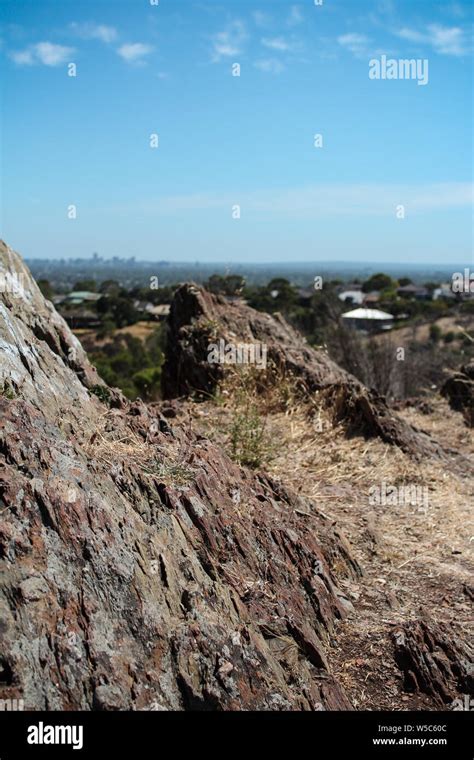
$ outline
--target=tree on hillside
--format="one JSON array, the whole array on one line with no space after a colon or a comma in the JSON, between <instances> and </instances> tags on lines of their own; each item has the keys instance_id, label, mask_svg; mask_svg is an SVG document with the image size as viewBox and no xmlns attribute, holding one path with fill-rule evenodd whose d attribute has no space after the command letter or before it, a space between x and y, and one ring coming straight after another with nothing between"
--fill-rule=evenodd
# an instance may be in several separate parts
<instances>
[{"instance_id":1,"label":"tree on hillside","mask_svg":"<svg viewBox=\"0 0 474 760\"><path fill-rule=\"evenodd\" d=\"M133 304L129 299L117 296L107 297L102 296L98 301L96 305L97 312L102 316L104 321L107 320L113 322L119 328L133 324L139 320L140 316L139 312L134 308Z\"/></svg>"},{"instance_id":2,"label":"tree on hillside","mask_svg":"<svg viewBox=\"0 0 474 760\"><path fill-rule=\"evenodd\" d=\"M215 294L221 294L229 296L232 296L240 294L245 284L245 278L238 275L230 275L222 276L214 273L205 284L206 289Z\"/></svg>"},{"instance_id":3,"label":"tree on hillside","mask_svg":"<svg viewBox=\"0 0 474 760\"><path fill-rule=\"evenodd\" d=\"M373 291L382 291L386 289L390 288L394 286L394 284L391 277L383 273L378 273L371 276L362 286L362 291L366 293Z\"/></svg>"},{"instance_id":4,"label":"tree on hillside","mask_svg":"<svg viewBox=\"0 0 474 760\"><path fill-rule=\"evenodd\" d=\"M103 281L100 285L99 292L106 295L113 295L117 296L121 290L121 286L117 281L112 279L108 279Z\"/></svg>"},{"instance_id":5,"label":"tree on hillside","mask_svg":"<svg viewBox=\"0 0 474 760\"><path fill-rule=\"evenodd\" d=\"M95 280L82 280L75 283L73 287L73 291L76 292L84 291L95 292L97 291L97 286Z\"/></svg>"},{"instance_id":6,"label":"tree on hillside","mask_svg":"<svg viewBox=\"0 0 474 760\"><path fill-rule=\"evenodd\" d=\"M295 306L297 299L297 293L289 281L284 278L273 278L266 286L260 287L247 287L244 294L250 306L258 310L273 313L277 311L283 312L287 316L290 309Z\"/></svg>"},{"instance_id":7,"label":"tree on hillside","mask_svg":"<svg viewBox=\"0 0 474 760\"><path fill-rule=\"evenodd\" d=\"M296 291L288 280L284 278L273 278L268 284L266 289L271 294L276 292L275 300L278 309L285 309L292 305L296 299Z\"/></svg>"}]
</instances>

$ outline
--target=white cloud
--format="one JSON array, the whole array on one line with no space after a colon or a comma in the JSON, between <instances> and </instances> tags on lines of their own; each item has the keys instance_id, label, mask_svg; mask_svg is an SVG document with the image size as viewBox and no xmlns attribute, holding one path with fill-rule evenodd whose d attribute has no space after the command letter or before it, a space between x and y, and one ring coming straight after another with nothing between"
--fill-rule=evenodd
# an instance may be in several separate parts
<instances>
[{"instance_id":1,"label":"white cloud","mask_svg":"<svg viewBox=\"0 0 474 760\"><path fill-rule=\"evenodd\" d=\"M247 198L243 197L241 202L254 211L274 213L279 215L306 218L325 216L388 216L394 218L397 205L404 204L408 212L421 213L439 209L471 207L474 187L471 183L441 183L421 185L359 184L325 184L272 192L266 198L262 193L252 194Z\"/></svg>"},{"instance_id":2,"label":"white cloud","mask_svg":"<svg viewBox=\"0 0 474 760\"><path fill-rule=\"evenodd\" d=\"M244 24L237 20L233 22L224 30L215 34L212 38L212 61L217 62L226 57L234 57L242 53L243 46L247 38L247 34Z\"/></svg>"},{"instance_id":3,"label":"white cloud","mask_svg":"<svg viewBox=\"0 0 474 760\"><path fill-rule=\"evenodd\" d=\"M47 42L40 42L35 47L35 53L40 62L48 66L55 66L65 62L70 57L73 52L73 48L54 44Z\"/></svg>"},{"instance_id":4,"label":"white cloud","mask_svg":"<svg viewBox=\"0 0 474 760\"><path fill-rule=\"evenodd\" d=\"M367 183L351 184L325 183L281 190L273 189L237 193L239 201L249 214L259 216L296 219L315 219L327 217L385 217L396 221L395 211L398 205L403 203L408 213L418 214L470 208L473 201L473 184L465 182L446 182L429 184L395 184ZM144 200L136 204L117 207L113 211L130 212L138 210L145 214L166 216L184 212L221 209L225 214L235 202L236 194L197 193L190 195L169 196Z\"/></svg>"},{"instance_id":5,"label":"white cloud","mask_svg":"<svg viewBox=\"0 0 474 760\"><path fill-rule=\"evenodd\" d=\"M76 34L83 39L96 39L106 43L114 42L118 38L117 30L113 27L107 25L86 23L84 24L73 23L69 26L74 32Z\"/></svg>"},{"instance_id":6,"label":"white cloud","mask_svg":"<svg viewBox=\"0 0 474 760\"><path fill-rule=\"evenodd\" d=\"M431 24L422 32L408 28L402 28L395 33L401 38L419 44L424 44L430 46L437 53L444 55L462 56L468 52L468 47L464 30L459 27L446 27L436 24Z\"/></svg>"},{"instance_id":7,"label":"white cloud","mask_svg":"<svg viewBox=\"0 0 474 760\"><path fill-rule=\"evenodd\" d=\"M438 53L442 54L460 56L467 52L465 45L464 33L462 29L456 27L452 28L448 28L437 25L430 25L428 29L430 37L430 42Z\"/></svg>"},{"instance_id":8,"label":"white cloud","mask_svg":"<svg viewBox=\"0 0 474 760\"><path fill-rule=\"evenodd\" d=\"M277 74L282 72L285 68L283 64L279 61L275 59L260 59L254 63L254 66L262 71L269 73Z\"/></svg>"},{"instance_id":9,"label":"white cloud","mask_svg":"<svg viewBox=\"0 0 474 760\"><path fill-rule=\"evenodd\" d=\"M147 44L141 43L125 43L116 51L122 59L129 63L134 63L141 62L143 58L153 52L153 48Z\"/></svg>"},{"instance_id":10,"label":"white cloud","mask_svg":"<svg viewBox=\"0 0 474 760\"><path fill-rule=\"evenodd\" d=\"M22 51L14 51L10 53L10 57L13 61L19 65L33 65L34 61L33 53L31 49L27 49Z\"/></svg>"},{"instance_id":11,"label":"white cloud","mask_svg":"<svg viewBox=\"0 0 474 760\"><path fill-rule=\"evenodd\" d=\"M20 65L32 65L40 63L44 65L53 67L59 65L68 61L74 52L74 48L68 47L47 42L40 42L29 47L22 51L14 51L10 53L10 58L16 63Z\"/></svg>"},{"instance_id":12,"label":"white cloud","mask_svg":"<svg viewBox=\"0 0 474 760\"><path fill-rule=\"evenodd\" d=\"M397 34L400 38L415 42L424 42L426 38L422 33L406 28L398 30Z\"/></svg>"},{"instance_id":13,"label":"white cloud","mask_svg":"<svg viewBox=\"0 0 474 760\"><path fill-rule=\"evenodd\" d=\"M367 54L367 50L369 39L365 35L354 33L348 33L337 38L338 43L356 56L362 56Z\"/></svg>"},{"instance_id":14,"label":"white cloud","mask_svg":"<svg viewBox=\"0 0 474 760\"><path fill-rule=\"evenodd\" d=\"M291 46L289 42L282 37L277 37L273 38L262 38L262 44L266 47L270 49L282 52L286 52L290 50Z\"/></svg>"}]
</instances>

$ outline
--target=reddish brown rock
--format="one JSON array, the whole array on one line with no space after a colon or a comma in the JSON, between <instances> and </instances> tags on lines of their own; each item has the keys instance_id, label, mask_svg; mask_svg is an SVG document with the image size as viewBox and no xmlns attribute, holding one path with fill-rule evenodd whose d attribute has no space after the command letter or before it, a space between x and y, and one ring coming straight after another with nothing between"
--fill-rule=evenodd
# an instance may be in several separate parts
<instances>
[{"instance_id":1,"label":"reddish brown rock","mask_svg":"<svg viewBox=\"0 0 474 760\"><path fill-rule=\"evenodd\" d=\"M25 273L25 290L21 295L2 294L0 301L0 369L9 380L0 397L0 698L22 698L29 709L122 709L283 710L350 709L351 705L332 673L325 648L334 626L351 604L338 589L336 573L352 577L359 572L347 545L315 503L302 500L271 479L239 468L216 446L142 402L130 403L113 391L108 407L89 391L99 380L79 345L52 306L44 301L18 256L3 244L0 250L0 269Z\"/></svg>"},{"instance_id":2,"label":"reddish brown rock","mask_svg":"<svg viewBox=\"0 0 474 760\"><path fill-rule=\"evenodd\" d=\"M472 695L474 691L474 652L472 647L455 636L452 630L429 621L409 621L393 633L395 649L395 659L404 676L404 689L410 692L421 692L430 696L442 708L458 699L460 694Z\"/></svg>"}]
</instances>

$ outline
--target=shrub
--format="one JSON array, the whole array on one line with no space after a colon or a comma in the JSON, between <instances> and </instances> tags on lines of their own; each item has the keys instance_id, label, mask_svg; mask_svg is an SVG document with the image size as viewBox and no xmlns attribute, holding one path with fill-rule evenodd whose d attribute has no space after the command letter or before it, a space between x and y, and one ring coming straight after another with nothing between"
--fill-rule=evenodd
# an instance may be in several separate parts
<instances>
[{"instance_id":1,"label":"shrub","mask_svg":"<svg viewBox=\"0 0 474 760\"><path fill-rule=\"evenodd\" d=\"M107 405L110 403L110 389L106 386L98 385L94 385L90 390L90 392L98 397L101 402Z\"/></svg>"},{"instance_id":2,"label":"shrub","mask_svg":"<svg viewBox=\"0 0 474 760\"><path fill-rule=\"evenodd\" d=\"M454 341L456 337L456 334L452 331L448 331L450 332L445 333L443 337L444 342L446 343L450 343Z\"/></svg>"},{"instance_id":3,"label":"shrub","mask_svg":"<svg viewBox=\"0 0 474 760\"><path fill-rule=\"evenodd\" d=\"M441 329L438 325L434 324L432 324L431 326L430 324L429 334L430 340L435 343L439 341L441 337L442 333Z\"/></svg>"},{"instance_id":4,"label":"shrub","mask_svg":"<svg viewBox=\"0 0 474 760\"><path fill-rule=\"evenodd\" d=\"M253 404L247 402L241 409L236 411L236 415L230 431L232 458L240 464L255 468L260 467L264 461L268 458L269 446L265 432L265 422L260 416L257 407Z\"/></svg>"},{"instance_id":5,"label":"shrub","mask_svg":"<svg viewBox=\"0 0 474 760\"><path fill-rule=\"evenodd\" d=\"M148 367L135 373L132 378L134 384L138 390L141 398L147 401L154 400L159 397L161 374L161 368Z\"/></svg>"},{"instance_id":6,"label":"shrub","mask_svg":"<svg viewBox=\"0 0 474 760\"><path fill-rule=\"evenodd\" d=\"M373 275L363 284L362 288L363 292L367 293L373 291L382 291L394 287L394 282L393 284L392 278L384 273L378 273Z\"/></svg>"},{"instance_id":7,"label":"shrub","mask_svg":"<svg viewBox=\"0 0 474 760\"><path fill-rule=\"evenodd\" d=\"M0 386L0 395L10 400L13 400L16 396L15 392L13 388L8 380L5 380Z\"/></svg>"},{"instance_id":8,"label":"shrub","mask_svg":"<svg viewBox=\"0 0 474 760\"><path fill-rule=\"evenodd\" d=\"M131 335L125 334L116 335L101 347L94 346L89 354L101 377L110 386L119 387L128 398L133 399L139 397L148 401L158 399L160 394L160 384L161 368L164 358L162 347L164 337L161 327L157 327L144 343L139 339Z\"/></svg>"}]
</instances>

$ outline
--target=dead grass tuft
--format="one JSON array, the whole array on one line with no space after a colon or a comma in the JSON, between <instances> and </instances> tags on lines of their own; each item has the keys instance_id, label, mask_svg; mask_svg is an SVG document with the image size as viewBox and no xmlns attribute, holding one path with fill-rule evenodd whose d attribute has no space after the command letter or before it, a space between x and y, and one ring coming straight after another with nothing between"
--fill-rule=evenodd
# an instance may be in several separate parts
<instances>
[{"instance_id":1,"label":"dead grass tuft","mask_svg":"<svg viewBox=\"0 0 474 760\"><path fill-rule=\"evenodd\" d=\"M183 452L177 450L173 451L169 445L166 449L166 456L160 447L145 440L131 429L119 431L115 429L113 416L108 411L99 418L96 430L84 447L85 452L89 457L101 462L111 468L115 468L119 465L130 468L137 468L146 476L157 478L167 484L174 485L184 485L192 480L195 470L186 462Z\"/></svg>"}]
</instances>

